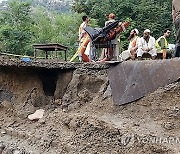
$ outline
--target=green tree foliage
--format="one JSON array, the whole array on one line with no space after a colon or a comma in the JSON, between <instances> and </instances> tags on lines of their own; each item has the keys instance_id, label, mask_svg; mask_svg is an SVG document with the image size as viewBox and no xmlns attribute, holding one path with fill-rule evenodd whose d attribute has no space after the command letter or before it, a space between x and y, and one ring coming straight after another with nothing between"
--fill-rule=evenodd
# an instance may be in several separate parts
<instances>
[{"instance_id":1,"label":"green tree foliage","mask_svg":"<svg viewBox=\"0 0 180 154\"><path fill-rule=\"evenodd\" d=\"M171 14L171 0L148 0L150 1L142 0L102 0L104 1L96 0L74 0L72 7L77 13L65 13L53 12L59 7L54 4L53 3L49 9L49 1L21 0L8 0L8 7L1 11L0 22L0 46L1 50L17 54L26 54L27 51L31 51L30 54L33 54L32 44L39 43L59 43L68 46L69 59L76 50L78 45L77 39L78 37L78 28L82 21L81 16L86 13L90 18L90 23L88 24L92 27L103 27L105 22L108 18L108 14L112 12L116 14L116 19L119 19L121 21L129 20L131 23L130 28L126 32L121 34L120 38L121 42L121 49L123 50L127 48L128 44L127 38L128 38L130 30L134 28L138 28L141 36L144 29L149 28L152 32L152 36L157 38L161 35L163 30L168 27L173 29L172 19ZM68 3L70 6L71 0L63 1L63 5ZM37 8L36 4L43 6ZM171 42L175 39L172 37ZM26 2L28 1L32 3Z\"/></svg>"},{"instance_id":2,"label":"green tree foliage","mask_svg":"<svg viewBox=\"0 0 180 154\"><path fill-rule=\"evenodd\" d=\"M8 52L19 54L23 54L26 49L26 48L31 41L32 36L31 29L33 23L31 19L30 4L26 2L15 1L13 0L11 1L9 1L7 10L2 12L1 14L0 21L0 37L2 49Z\"/></svg>"},{"instance_id":3,"label":"green tree foliage","mask_svg":"<svg viewBox=\"0 0 180 154\"><path fill-rule=\"evenodd\" d=\"M49 12L42 8L40 8L36 10L34 14L35 25L34 26L33 31L35 35L33 42L36 43L59 43L68 46L68 57L72 56L72 55L75 51L77 47L78 29L79 25L81 22L81 17L82 15L76 13L74 14L59 14L55 12Z\"/></svg>"},{"instance_id":4,"label":"green tree foliage","mask_svg":"<svg viewBox=\"0 0 180 154\"><path fill-rule=\"evenodd\" d=\"M148 28L152 31L152 35L156 38L158 38L161 34L162 36L162 32L165 28L169 28L173 29L172 19L171 14L171 6L172 0L118 0L105 0L101 1L97 0L74 0L72 8L73 8L73 10L79 13L84 13L93 18L97 19L99 26L104 26L104 23L107 19L108 14L112 12L116 14L116 19L118 19L121 21L127 20L127 18L131 21L131 25L134 25L129 28L130 29L135 28L139 29L141 36L144 30L144 29ZM127 40L123 40L129 35L129 30L125 33L121 34L121 38L122 48L127 48ZM174 39L172 36L171 40L172 44Z\"/></svg>"},{"instance_id":5,"label":"green tree foliage","mask_svg":"<svg viewBox=\"0 0 180 154\"><path fill-rule=\"evenodd\" d=\"M41 6L45 7L48 11L55 11L59 13L66 13L64 12L69 13L70 11L70 7L71 5L73 0L20 0L18 1L25 2L30 2L32 7L36 8L37 6ZM3 0L5 1L0 2L0 10L3 10L6 6L8 0Z\"/></svg>"},{"instance_id":6,"label":"green tree foliage","mask_svg":"<svg viewBox=\"0 0 180 154\"><path fill-rule=\"evenodd\" d=\"M23 2L20 0L9 1L8 9L2 11L2 15L0 19L0 39L1 45L0 47L3 52L8 52L16 54L24 54L33 55L33 49L32 45L39 43L59 43L68 46L68 59L74 54L77 49L78 45L78 29L82 21L81 16L82 18L83 14L73 13L65 14L67 13L61 13L50 11L43 7L32 7L31 3ZM91 18L90 25L93 27L97 26L97 21ZM63 57L63 54L58 55Z\"/></svg>"}]
</instances>

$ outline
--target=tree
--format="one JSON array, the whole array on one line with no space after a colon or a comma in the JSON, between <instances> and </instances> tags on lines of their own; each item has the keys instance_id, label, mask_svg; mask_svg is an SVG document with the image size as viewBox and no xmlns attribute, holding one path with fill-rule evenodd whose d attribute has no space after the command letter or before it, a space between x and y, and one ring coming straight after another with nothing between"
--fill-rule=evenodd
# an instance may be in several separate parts
<instances>
[{"instance_id":1,"label":"tree","mask_svg":"<svg viewBox=\"0 0 180 154\"><path fill-rule=\"evenodd\" d=\"M26 2L21 2L17 0L13 0L8 2L8 6L7 10L2 11L0 19L0 38L1 42L2 50L16 54L24 54L27 49L27 48L31 41L32 35L31 30L33 23L33 21L31 17L30 3Z\"/></svg>"},{"instance_id":2,"label":"tree","mask_svg":"<svg viewBox=\"0 0 180 154\"><path fill-rule=\"evenodd\" d=\"M76 52L78 45L78 41L77 43L78 37L78 29L82 21L81 17L84 15L80 14L76 14L78 13L70 14L62 13L60 14L56 12L50 12L46 10L47 9L40 7L42 8L36 8L34 11L34 21L35 23L33 29L34 37L32 41L32 43L59 43L67 46L68 48L68 58L72 57L72 55ZM94 26L96 23L96 21L92 19L91 18L91 23L90 21L91 26ZM58 55L61 56L63 55Z\"/></svg>"}]
</instances>

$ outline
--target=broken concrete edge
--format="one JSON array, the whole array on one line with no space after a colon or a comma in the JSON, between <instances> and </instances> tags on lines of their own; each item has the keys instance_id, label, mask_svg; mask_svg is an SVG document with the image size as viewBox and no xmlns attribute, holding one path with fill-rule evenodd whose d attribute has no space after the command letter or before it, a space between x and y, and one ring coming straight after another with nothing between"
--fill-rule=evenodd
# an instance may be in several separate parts
<instances>
[{"instance_id":1,"label":"broken concrete edge","mask_svg":"<svg viewBox=\"0 0 180 154\"><path fill-rule=\"evenodd\" d=\"M110 66L110 64L108 63L91 62L89 63L71 62L59 62L55 60L53 61L38 61L26 62L19 60L4 60L0 59L0 67L6 67L23 68L36 68L53 69L59 69L63 70L64 69L71 69L71 70L80 68L95 69L108 69Z\"/></svg>"}]
</instances>

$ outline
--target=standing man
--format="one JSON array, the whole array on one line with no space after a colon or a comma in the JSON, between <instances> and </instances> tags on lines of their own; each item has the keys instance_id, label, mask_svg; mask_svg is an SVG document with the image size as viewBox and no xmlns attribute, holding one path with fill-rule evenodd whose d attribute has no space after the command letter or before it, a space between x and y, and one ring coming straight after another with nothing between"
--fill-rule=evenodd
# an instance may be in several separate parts
<instances>
[{"instance_id":1,"label":"standing man","mask_svg":"<svg viewBox=\"0 0 180 154\"><path fill-rule=\"evenodd\" d=\"M82 43L82 39L87 36L87 34L84 29L85 28L88 26L88 22L89 20L87 16L83 16L82 18L83 22L80 26L79 29L79 42Z\"/></svg>"},{"instance_id":2,"label":"standing man","mask_svg":"<svg viewBox=\"0 0 180 154\"><path fill-rule=\"evenodd\" d=\"M156 48L158 53L162 53L163 55L163 59L166 59L167 55L168 47L168 43L167 38L169 38L171 33L170 29L168 28L164 30L164 32L163 36L159 37L156 42Z\"/></svg>"},{"instance_id":3,"label":"standing man","mask_svg":"<svg viewBox=\"0 0 180 154\"><path fill-rule=\"evenodd\" d=\"M146 53L150 54L153 60L155 60L156 56L157 56L157 54L155 46L155 38L151 36L150 35L150 30L148 29L146 29L143 34L143 37L140 38L138 42L138 47L137 54L138 60L141 60L143 54Z\"/></svg>"},{"instance_id":4,"label":"standing man","mask_svg":"<svg viewBox=\"0 0 180 154\"><path fill-rule=\"evenodd\" d=\"M88 24L89 18L87 16L83 16L82 18L83 22L80 26L79 29L79 38L78 39L79 43L79 47L80 47L84 40L88 35L84 29L85 28L89 25ZM82 56L80 52L79 55L79 61L82 62Z\"/></svg>"},{"instance_id":5,"label":"standing man","mask_svg":"<svg viewBox=\"0 0 180 154\"><path fill-rule=\"evenodd\" d=\"M173 0L172 3L172 15L173 21L175 25L176 33L177 37L176 38L176 46L175 53L175 57L180 57L180 0Z\"/></svg>"}]
</instances>

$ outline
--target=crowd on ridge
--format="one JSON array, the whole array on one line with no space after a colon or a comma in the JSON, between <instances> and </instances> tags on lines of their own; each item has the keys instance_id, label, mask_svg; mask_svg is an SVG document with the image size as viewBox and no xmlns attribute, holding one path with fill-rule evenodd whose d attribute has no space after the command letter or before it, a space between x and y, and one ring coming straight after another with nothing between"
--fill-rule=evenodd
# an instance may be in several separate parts
<instances>
[{"instance_id":1,"label":"crowd on ridge","mask_svg":"<svg viewBox=\"0 0 180 154\"><path fill-rule=\"evenodd\" d=\"M119 55L119 51L118 34L115 39L111 40L112 48L111 58L108 51L108 49L103 49L101 54L100 61L104 59L108 60L123 61L130 59L133 60L137 57L138 60L141 60L143 55L145 54L149 54L153 60L156 59L158 53L162 54L162 59L167 59L169 50L168 38L169 38L171 33L171 29L167 28L163 31L163 35L158 38L156 41L152 35L151 37L151 32L149 29L145 29L143 33L143 36L141 37L138 35L140 34L137 28L133 28L135 29L132 29L128 38L129 44L128 49L120 54ZM173 0L172 3L172 13L173 21L175 25L176 33L176 41L175 52L173 56L174 57L180 57L180 1L178 0ZM88 26L88 23L89 19L86 15L82 17L83 22L80 26L79 31L79 48L83 42L85 37L88 35L84 29ZM115 17L116 17L114 13L110 13L108 17L108 21L105 22L105 26L107 26L112 23L115 22ZM86 50L90 50L95 51L92 49L90 49L90 45L88 45ZM79 54L79 60L82 61L81 54ZM89 51L85 51L86 54L89 54ZM95 54L91 53L93 54L88 56L91 56Z\"/></svg>"}]
</instances>

